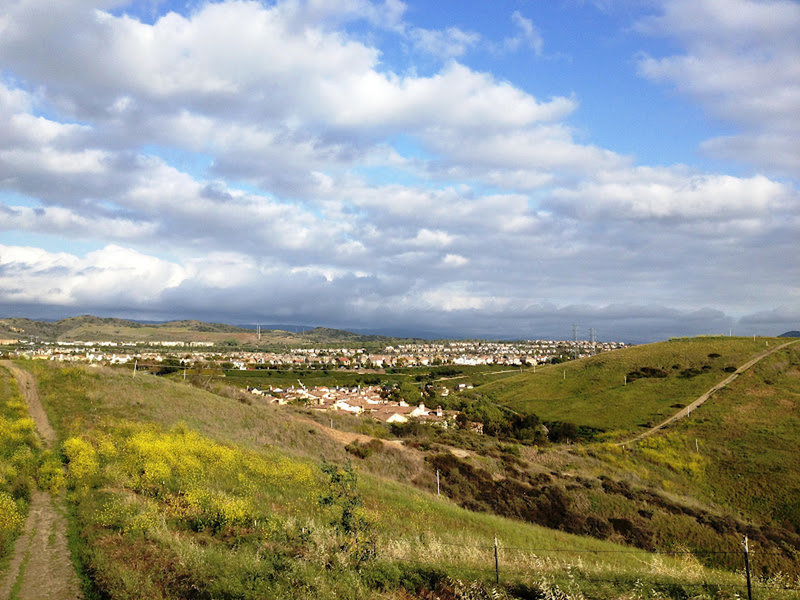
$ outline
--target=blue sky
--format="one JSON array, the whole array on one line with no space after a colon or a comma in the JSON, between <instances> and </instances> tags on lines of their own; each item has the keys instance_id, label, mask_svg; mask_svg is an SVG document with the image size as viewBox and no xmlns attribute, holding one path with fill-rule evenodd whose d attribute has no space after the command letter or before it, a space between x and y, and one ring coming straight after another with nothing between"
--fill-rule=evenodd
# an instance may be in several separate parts
<instances>
[{"instance_id":1,"label":"blue sky","mask_svg":"<svg viewBox=\"0 0 800 600\"><path fill-rule=\"evenodd\" d=\"M240 323L297 323L406 334L496 337L570 337L572 322L604 339L646 341L675 335L719 333L772 334L800 327L800 39L800 3L794 0L560 0L402 2L398 0L311 0L187 2L100 0L12 0L0 6L0 313L38 318L90 313L147 319L194 318Z\"/></svg>"}]
</instances>

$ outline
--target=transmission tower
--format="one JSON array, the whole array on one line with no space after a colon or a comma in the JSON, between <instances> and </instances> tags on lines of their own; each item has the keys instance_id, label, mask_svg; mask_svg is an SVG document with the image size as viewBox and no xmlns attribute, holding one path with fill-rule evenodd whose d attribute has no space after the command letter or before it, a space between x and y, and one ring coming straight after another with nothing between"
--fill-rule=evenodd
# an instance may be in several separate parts
<instances>
[{"instance_id":1,"label":"transmission tower","mask_svg":"<svg viewBox=\"0 0 800 600\"><path fill-rule=\"evenodd\" d=\"M577 334L578 330L578 326L577 324L573 324L572 329L573 327L573 346L574 358L576 358L577 360L578 354L578 339Z\"/></svg>"}]
</instances>

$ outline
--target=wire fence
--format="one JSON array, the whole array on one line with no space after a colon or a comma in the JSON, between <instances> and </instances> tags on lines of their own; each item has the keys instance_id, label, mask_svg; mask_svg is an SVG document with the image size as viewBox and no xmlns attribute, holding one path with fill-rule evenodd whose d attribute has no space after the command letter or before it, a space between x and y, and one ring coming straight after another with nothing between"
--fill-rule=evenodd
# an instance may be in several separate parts
<instances>
[{"instance_id":1,"label":"wire fence","mask_svg":"<svg viewBox=\"0 0 800 600\"><path fill-rule=\"evenodd\" d=\"M435 564L444 569L484 577L493 576L498 583L502 578L534 578L547 573L533 567L520 565L518 560L509 560L509 555L527 555L535 559L550 555L561 556L594 557L612 555L636 555L652 560L658 557L687 558L697 558L719 556L741 556L741 571L719 573L725 580L716 581L704 579L699 581L680 580L674 575L648 573L647 585L665 588L669 587L698 588L708 591L723 590L734 590L749 598L757 591L800 592L800 576L788 580L784 578L753 578L750 569L753 562L758 563L759 557L778 556L787 558L787 553L772 551L754 551L748 548L745 538L742 548L734 550L687 550L595 549L560 547L505 546L495 539L495 544L469 544L433 539L427 541L404 538L385 539L386 546L380 549L380 556L414 565L431 567L431 560L422 560L414 557L423 554L430 554L438 546L446 547L450 565L437 560ZM602 576L593 574L585 565L577 568L565 564L561 566L561 571L569 571L575 578L576 585L582 582L611 584L617 586L633 583L638 577L635 573ZM602 563L594 566L596 570L613 567ZM741 583L731 582L732 577L741 577ZM551 572L556 565L548 565ZM486 555L476 555L475 550ZM400 547L391 547L393 542Z\"/></svg>"}]
</instances>

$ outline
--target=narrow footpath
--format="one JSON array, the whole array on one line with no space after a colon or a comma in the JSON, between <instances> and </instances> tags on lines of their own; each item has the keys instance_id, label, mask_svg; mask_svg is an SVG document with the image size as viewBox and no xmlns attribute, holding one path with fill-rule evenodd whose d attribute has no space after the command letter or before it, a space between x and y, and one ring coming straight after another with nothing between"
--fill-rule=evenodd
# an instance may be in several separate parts
<instances>
[{"instance_id":1,"label":"narrow footpath","mask_svg":"<svg viewBox=\"0 0 800 600\"><path fill-rule=\"evenodd\" d=\"M798 342L798 340L794 340L774 347L763 352L741 366L731 375L711 388L687 406L676 413L661 423L628 440L617 444L622 446L637 442L653 434L680 419L688 416L697 408L703 404L716 392L724 388L735 380L743 373L759 362L763 359L780 350L788 346Z\"/></svg>"},{"instance_id":2,"label":"narrow footpath","mask_svg":"<svg viewBox=\"0 0 800 600\"><path fill-rule=\"evenodd\" d=\"M24 530L16 542L8 570L4 579L0 578L0 600L78 600L83 598L78 579L71 561L66 536L67 527L65 501L63 494L58 498L53 498L46 492L35 490L32 495L29 513ZM50 424L39 398L36 382L30 373L17 367L9 361L0 361L0 365L12 373L27 404L29 412L42 438L45 447L52 447L57 441L56 435Z\"/></svg>"}]
</instances>

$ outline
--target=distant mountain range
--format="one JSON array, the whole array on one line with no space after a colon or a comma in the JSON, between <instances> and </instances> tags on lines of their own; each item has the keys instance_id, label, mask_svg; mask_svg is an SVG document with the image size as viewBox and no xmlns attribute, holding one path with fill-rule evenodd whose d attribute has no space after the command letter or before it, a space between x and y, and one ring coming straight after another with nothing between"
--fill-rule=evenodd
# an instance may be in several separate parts
<instances>
[{"instance_id":1,"label":"distant mountain range","mask_svg":"<svg viewBox=\"0 0 800 600\"><path fill-rule=\"evenodd\" d=\"M790 337L792 338L796 337L800 337L800 331L794 330L782 334L778 337Z\"/></svg>"}]
</instances>

